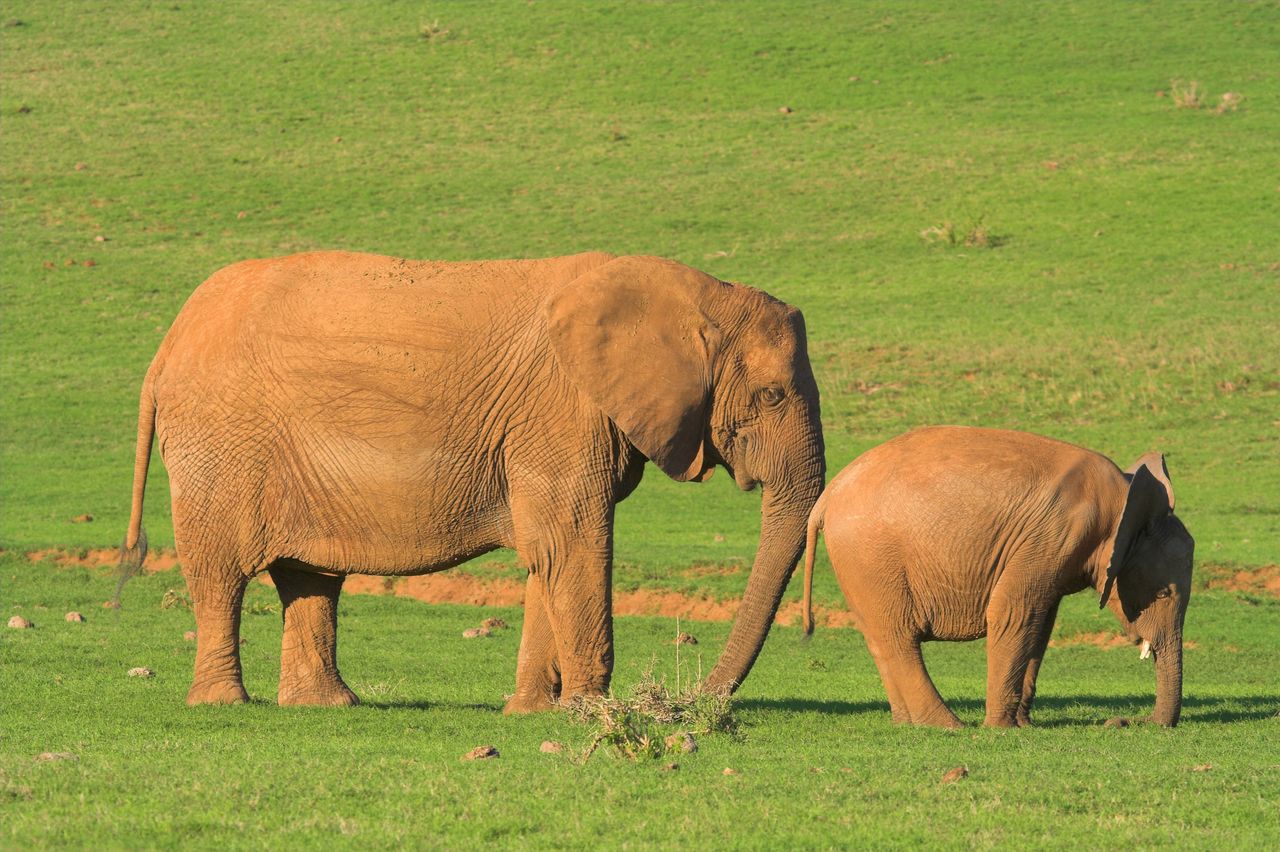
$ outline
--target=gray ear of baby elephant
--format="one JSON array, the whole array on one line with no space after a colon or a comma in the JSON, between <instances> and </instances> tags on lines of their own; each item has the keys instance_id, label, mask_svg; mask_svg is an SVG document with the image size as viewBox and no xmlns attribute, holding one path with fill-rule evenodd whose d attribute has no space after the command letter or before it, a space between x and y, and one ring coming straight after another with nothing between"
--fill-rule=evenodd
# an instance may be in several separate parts
<instances>
[{"instance_id":1,"label":"gray ear of baby elephant","mask_svg":"<svg viewBox=\"0 0 1280 852\"><path fill-rule=\"evenodd\" d=\"M1128 478L1134 475L1139 468L1146 467L1167 492L1169 507L1171 511L1175 508L1175 498L1170 478L1163 454L1156 452L1149 452L1140 457L1125 473Z\"/></svg>"},{"instance_id":2,"label":"gray ear of baby elephant","mask_svg":"<svg viewBox=\"0 0 1280 852\"><path fill-rule=\"evenodd\" d=\"M1125 505L1113 544L1113 549L1106 580L1100 599L1099 608L1105 606L1117 577L1125 570L1129 557L1140 538L1171 512L1171 494L1157 478L1148 465L1139 464L1130 479Z\"/></svg>"}]
</instances>

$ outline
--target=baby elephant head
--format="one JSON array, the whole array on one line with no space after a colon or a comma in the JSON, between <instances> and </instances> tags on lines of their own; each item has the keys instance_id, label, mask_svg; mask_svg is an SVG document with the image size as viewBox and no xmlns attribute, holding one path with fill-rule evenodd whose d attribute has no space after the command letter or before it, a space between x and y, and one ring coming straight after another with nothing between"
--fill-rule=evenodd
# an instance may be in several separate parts
<instances>
[{"instance_id":1,"label":"baby elephant head","mask_svg":"<svg viewBox=\"0 0 1280 852\"><path fill-rule=\"evenodd\" d=\"M1145 455L1125 474L1129 484L1122 515L1112 542L1112 553L1099 606L1106 606L1114 588L1118 604L1114 600L1111 607L1133 638L1142 640L1142 658L1154 654L1157 679L1157 698L1153 720L1165 726L1176 725L1180 717L1182 673L1182 628L1190 595L1194 540L1174 513L1174 494L1162 455L1153 453Z\"/></svg>"}]
</instances>

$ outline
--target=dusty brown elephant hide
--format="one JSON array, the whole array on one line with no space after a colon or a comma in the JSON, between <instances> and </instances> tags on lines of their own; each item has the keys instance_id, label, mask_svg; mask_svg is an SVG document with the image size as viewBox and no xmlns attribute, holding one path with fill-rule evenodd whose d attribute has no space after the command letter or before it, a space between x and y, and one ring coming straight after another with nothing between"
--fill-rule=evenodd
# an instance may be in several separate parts
<instances>
[{"instance_id":1,"label":"dusty brown elephant hide","mask_svg":"<svg viewBox=\"0 0 1280 852\"><path fill-rule=\"evenodd\" d=\"M895 721L955 727L961 723L943 702L926 671L919 647L922 641L988 639L986 723L993 726L1029 725L1036 679L1062 597L1092 587L1110 607L1131 639L1155 655L1157 692L1154 722L1176 726L1181 706L1183 619L1189 601L1194 541L1174 512L1174 494L1162 456L1151 452L1124 473L1104 456L1077 446L1022 432L960 427L936 427L912 431L864 453L835 477L810 513L805 568L805 628L812 631L811 582L816 536L821 530L841 588L881 675Z\"/></svg>"},{"instance_id":2,"label":"dusty brown elephant hide","mask_svg":"<svg viewBox=\"0 0 1280 852\"><path fill-rule=\"evenodd\" d=\"M670 260L591 253L545 260L444 263L334 252L241 262L217 272L194 292L166 336L142 384L131 520L122 559L128 571L146 556L141 507L153 433L169 470L175 537L199 628L191 704L245 700L237 638L245 583L258 572L270 572L284 607L280 704L356 704L337 669L336 607L345 574L411 575L441 570L498 547L513 547L529 573L515 693L507 711L545 709L561 696L601 693L609 684L613 655L610 591L614 506L638 485L647 458L676 480L702 480L722 464L745 490L763 484L761 540L740 613L709 683L731 689L744 679L759 651L803 544L805 521L825 478L818 402L800 312L757 290L724 282Z\"/></svg>"}]
</instances>

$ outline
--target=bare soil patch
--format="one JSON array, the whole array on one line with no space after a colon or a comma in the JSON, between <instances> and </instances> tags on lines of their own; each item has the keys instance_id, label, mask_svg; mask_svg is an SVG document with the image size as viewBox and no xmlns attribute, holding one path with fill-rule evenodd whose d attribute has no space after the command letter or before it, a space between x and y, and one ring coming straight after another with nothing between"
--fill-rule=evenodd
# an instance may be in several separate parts
<instances>
[{"instance_id":1,"label":"bare soil patch","mask_svg":"<svg viewBox=\"0 0 1280 852\"><path fill-rule=\"evenodd\" d=\"M1209 564L1200 568L1208 573L1207 587L1211 589L1220 589L1230 591L1263 594L1280 597L1280 564L1274 564L1252 569L1242 569L1232 566L1224 566Z\"/></svg>"}]
</instances>

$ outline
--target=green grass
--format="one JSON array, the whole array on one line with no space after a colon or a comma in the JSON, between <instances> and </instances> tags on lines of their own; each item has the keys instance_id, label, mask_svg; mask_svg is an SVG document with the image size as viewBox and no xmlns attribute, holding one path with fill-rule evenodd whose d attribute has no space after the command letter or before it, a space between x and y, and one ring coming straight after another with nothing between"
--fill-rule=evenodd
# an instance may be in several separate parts
<instances>
[{"instance_id":1,"label":"green grass","mask_svg":"<svg viewBox=\"0 0 1280 852\"><path fill-rule=\"evenodd\" d=\"M1096 721L1149 706L1152 676L1127 652L1057 647L1045 665L1041 730L949 734L893 728L857 633L825 630L808 646L779 629L743 693L744 740L711 739L674 774L595 758L584 768L536 753L542 737L588 738L559 716L509 720L496 712L513 673L518 631L478 644L448 645L476 612L384 598L344 601L342 661L368 706L349 712L182 709L190 661L181 612L144 604L117 616L97 608L107 581L90 573L26 565L23 551L115 545L126 527L139 382L162 336L192 288L220 266L248 257L333 247L439 259L543 256L591 249L662 254L769 291L806 311L832 474L865 449L919 424L965 423L1026 429L1081 443L1128 463L1147 450L1163 450L1201 562L1249 568L1280 562L1280 184L1274 166L1280 127L1280 12L1273 3L737 3L453 2L12 3L0 15L0 533L3 614L20 606L41 628L2 636L5 699L0 820L11 843L142 845L299 842L578 845L853 845L871 843L1006 845L1264 845L1276 795L1276 602L1270 597L1199 590L1188 615L1187 724L1176 732L1100 729ZM674 484L654 471L618 512L616 585L735 597L747 573L691 569L751 563L759 497L740 494L723 473L706 486ZM981 646L930 648L940 686L966 721L980 718ZM655 653L669 669L671 623L620 620L619 683L631 683ZM278 616L246 615L248 687L260 699L274 694ZM167 481L155 460L145 516L154 545L171 545ZM1064 610L1061 631L1111 628L1083 596ZM488 740L504 750L498 763L460 765L456 756ZM154 602L179 576L141 579L128 596ZM1205 106L1182 109L1173 94L1195 80ZM697 626L709 663L725 626ZM76 763L32 763L43 750L79 752ZM158 669L150 682L114 676L135 663ZM839 600L828 569L818 571L819 601ZM59 621L69 605L91 607L87 626ZM938 775L964 762L971 777L941 788ZM989 245L963 244L980 225Z\"/></svg>"},{"instance_id":2,"label":"green grass","mask_svg":"<svg viewBox=\"0 0 1280 852\"><path fill-rule=\"evenodd\" d=\"M1131 647L1112 651L1080 644L1051 649L1042 670L1035 729L941 731L894 727L869 654L855 630L822 630L806 643L795 628L777 628L736 704L741 734L701 736L698 752L633 763L602 749L582 765L538 750L547 738L581 751L593 732L561 712L514 718L500 714L503 692L512 690L521 612L419 604L401 599L348 595L341 604L341 663L347 680L366 703L355 709L281 709L272 704L279 667L280 615L264 611L276 596L263 586L251 590L242 651L251 705L184 708L195 648L181 637L194 624L187 610L159 607L165 591L182 583L176 571L138 578L127 588L123 612L99 607L113 586L107 573L32 565L10 554L0 558L7 595L37 627L3 634L5 725L0 746L0 845L263 847L285 845L474 847L489 844L581 848L611 846L824 848L899 845L1191 848L1264 848L1280 827L1274 804L1280 794L1280 694L1273 674L1280 601L1213 592L1199 594L1188 618L1187 696L1180 728L1102 728L1107 717L1150 713L1154 674ZM617 687L624 692L649 668L674 684L673 621L631 617L618 622ZM927 646L930 667L940 689L966 723L980 723L985 669L982 643ZM1114 621L1083 595L1063 606L1058 637L1109 629ZM701 645L682 649L681 678L697 670L692 655L724 640L726 624L687 624ZM487 640L462 640L461 631L496 613L512 625ZM499 759L465 764L460 756L482 743L498 747ZM953 785L940 784L942 773L963 764L971 774ZM35 762L43 751L72 753L75 761ZM125 676L134 665L153 668L152 680ZM84 625L62 621L72 607L87 614Z\"/></svg>"}]
</instances>

